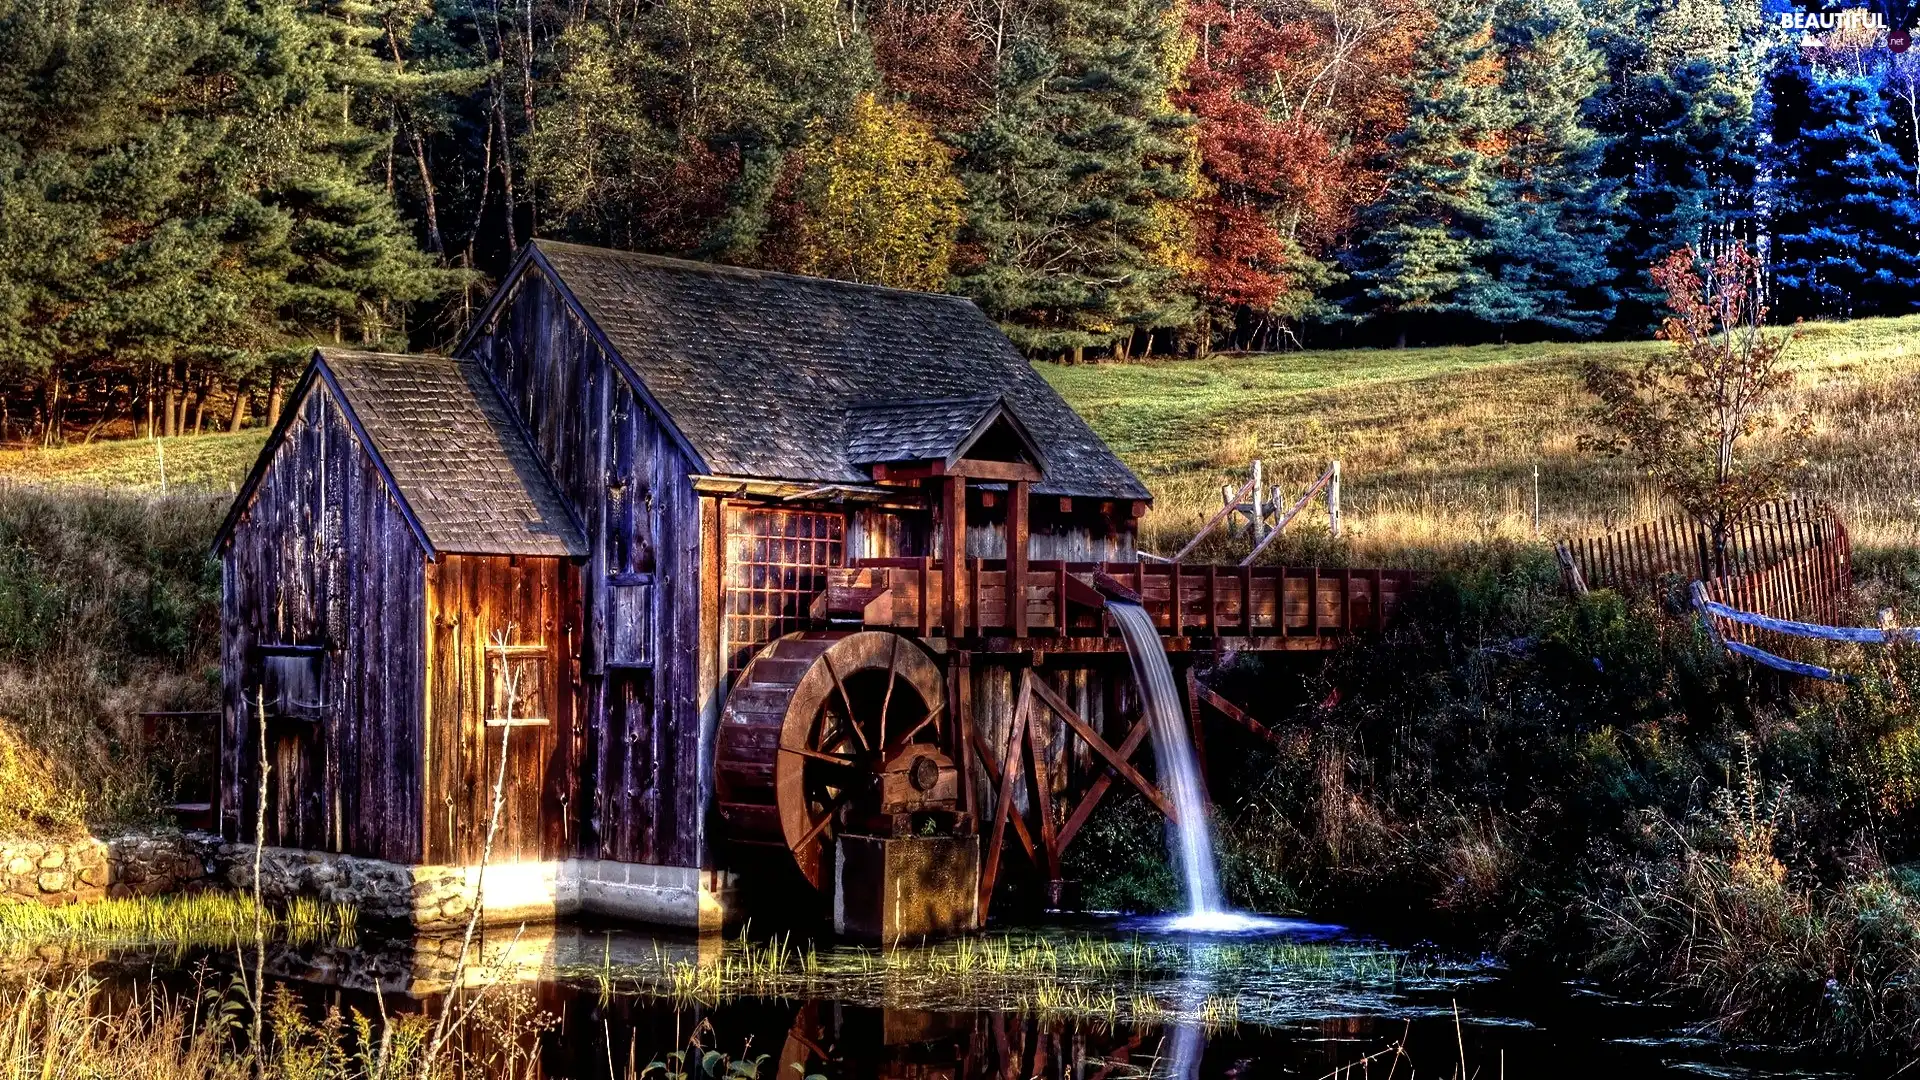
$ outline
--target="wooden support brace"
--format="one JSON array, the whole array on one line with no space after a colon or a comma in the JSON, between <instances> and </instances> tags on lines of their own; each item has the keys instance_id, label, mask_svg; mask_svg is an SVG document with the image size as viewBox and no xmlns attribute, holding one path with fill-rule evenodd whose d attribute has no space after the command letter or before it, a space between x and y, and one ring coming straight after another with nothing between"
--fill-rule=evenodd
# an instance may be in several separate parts
<instances>
[{"instance_id":1,"label":"wooden support brace","mask_svg":"<svg viewBox=\"0 0 1920 1080\"><path fill-rule=\"evenodd\" d=\"M1093 782L1060 831L1058 845L1063 853L1112 785L1113 780L1118 774L1116 770L1109 769L1102 772ZM1136 722L1116 752L1122 759L1130 759L1149 733L1150 725L1144 716Z\"/></svg>"},{"instance_id":2,"label":"wooden support brace","mask_svg":"<svg viewBox=\"0 0 1920 1080\"><path fill-rule=\"evenodd\" d=\"M1031 691L1060 716L1074 732L1078 735L1118 773L1134 785L1169 819L1177 822L1178 814L1172 803L1089 725L1076 712L1045 680L1035 676L1029 681ZM1023 692L1022 699L1026 700L1027 695Z\"/></svg>"},{"instance_id":3,"label":"wooden support brace","mask_svg":"<svg viewBox=\"0 0 1920 1080\"><path fill-rule=\"evenodd\" d=\"M1201 683L1189 671L1189 691L1196 702L1204 702L1249 731L1278 747L1285 748L1285 744L1270 728L1251 717L1237 706Z\"/></svg>"},{"instance_id":4,"label":"wooden support brace","mask_svg":"<svg viewBox=\"0 0 1920 1080\"><path fill-rule=\"evenodd\" d=\"M1029 764L1033 774L1034 807L1039 819L1041 845L1047 857L1047 868L1051 879L1057 881L1062 877L1061 856L1052 810L1049 769L1038 711L1029 706L1026 717L1029 746ZM1024 680L1044 686L1043 681L1028 668L1023 674ZM1051 687L1046 687L1046 693L1051 694Z\"/></svg>"}]
</instances>

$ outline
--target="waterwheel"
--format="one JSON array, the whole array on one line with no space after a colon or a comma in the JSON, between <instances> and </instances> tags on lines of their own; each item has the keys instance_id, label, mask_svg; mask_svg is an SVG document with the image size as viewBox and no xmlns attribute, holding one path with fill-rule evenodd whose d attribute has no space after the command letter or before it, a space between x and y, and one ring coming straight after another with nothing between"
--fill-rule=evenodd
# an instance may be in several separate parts
<instances>
[{"instance_id":1,"label":"waterwheel","mask_svg":"<svg viewBox=\"0 0 1920 1080\"><path fill-rule=\"evenodd\" d=\"M834 839L844 831L887 834L913 828L916 816L952 812L957 802L958 772L940 747L945 731L945 698L942 672L919 645L894 633L869 631L849 633L795 633L768 644L746 667L729 695L718 734L716 780L720 813L733 843L788 850L803 876L817 889L825 887Z\"/></svg>"}]
</instances>

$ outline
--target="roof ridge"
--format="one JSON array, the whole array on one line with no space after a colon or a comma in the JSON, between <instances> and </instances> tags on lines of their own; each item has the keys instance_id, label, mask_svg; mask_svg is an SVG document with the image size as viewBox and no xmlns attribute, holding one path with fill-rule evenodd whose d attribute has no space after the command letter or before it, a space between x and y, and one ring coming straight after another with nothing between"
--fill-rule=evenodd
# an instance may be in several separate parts
<instances>
[{"instance_id":1,"label":"roof ridge","mask_svg":"<svg viewBox=\"0 0 1920 1080\"><path fill-rule=\"evenodd\" d=\"M953 293L910 289L838 278L722 263L540 238L533 238L528 243L546 250L564 249L641 261L662 268L749 278L773 278L915 297L955 301L975 307L973 299Z\"/></svg>"}]
</instances>

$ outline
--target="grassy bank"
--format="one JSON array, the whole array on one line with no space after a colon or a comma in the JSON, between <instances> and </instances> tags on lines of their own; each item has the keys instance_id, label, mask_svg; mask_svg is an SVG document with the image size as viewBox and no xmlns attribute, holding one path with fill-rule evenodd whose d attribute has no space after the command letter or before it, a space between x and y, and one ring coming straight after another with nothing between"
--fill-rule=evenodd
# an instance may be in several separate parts
<instances>
[{"instance_id":1,"label":"grassy bank","mask_svg":"<svg viewBox=\"0 0 1920 1080\"><path fill-rule=\"evenodd\" d=\"M0 487L0 834L74 832L87 825L141 820L207 777L196 750L212 735L203 724L149 746L139 714L151 710L202 711L217 705L218 572L207 547L224 510L224 497L180 496L165 498L119 493Z\"/></svg>"},{"instance_id":2,"label":"grassy bank","mask_svg":"<svg viewBox=\"0 0 1920 1080\"><path fill-rule=\"evenodd\" d=\"M197 491L225 493L238 486L266 439L264 428L229 434L107 441L65 447L0 450L0 483L7 481L68 487L103 488L154 494Z\"/></svg>"},{"instance_id":3,"label":"grassy bank","mask_svg":"<svg viewBox=\"0 0 1920 1080\"><path fill-rule=\"evenodd\" d=\"M1144 523L1146 547L1163 551L1179 546L1220 504L1220 485L1244 482L1251 459L1262 458L1269 479L1299 491L1336 457L1343 462L1343 505L1355 560L1391 563L1449 561L1462 546L1532 535L1533 466L1539 465L1542 534L1580 533L1653 514L1658 500L1625 468L1580 451L1589 400L1579 381L1582 363L1635 363L1663 343L1550 344L1251 355L1131 365L1040 366L1043 374L1144 479L1158 499ZM1799 397L1814 410L1818 434L1804 488L1840 505L1861 547L1920 548L1920 316L1806 326L1798 351ZM1243 553L1247 542L1221 543L1217 554Z\"/></svg>"}]
</instances>

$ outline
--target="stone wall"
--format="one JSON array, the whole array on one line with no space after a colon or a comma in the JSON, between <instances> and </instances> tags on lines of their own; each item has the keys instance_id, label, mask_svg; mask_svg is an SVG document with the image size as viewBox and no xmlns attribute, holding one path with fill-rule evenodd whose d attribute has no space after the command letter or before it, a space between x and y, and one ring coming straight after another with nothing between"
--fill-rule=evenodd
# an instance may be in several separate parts
<instances>
[{"instance_id":1,"label":"stone wall","mask_svg":"<svg viewBox=\"0 0 1920 1080\"><path fill-rule=\"evenodd\" d=\"M55 839L20 839L0 841L0 904L18 903L69 904L114 897L148 896L199 890L215 884L217 839L208 835L167 831L129 834L105 838Z\"/></svg>"}]
</instances>

